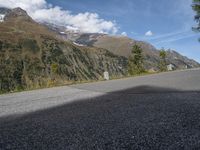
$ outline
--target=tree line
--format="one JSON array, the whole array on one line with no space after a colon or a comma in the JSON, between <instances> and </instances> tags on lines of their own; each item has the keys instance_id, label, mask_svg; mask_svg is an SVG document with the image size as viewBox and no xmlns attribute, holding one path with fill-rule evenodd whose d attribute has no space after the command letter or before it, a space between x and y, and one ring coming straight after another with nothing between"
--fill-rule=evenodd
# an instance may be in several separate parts
<instances>
[{"instance_id":1,"label":"tree line","mask_svg":"<svg viewBox=\"0 0 200 150\"><path fill-rule=\"evenodd\" d=\"M193 9L196 13L195 17L193 18L196 20L197 24L197 26L192 29L199 31L200 31L200 0L193 0L192 9L193 7Z\"/></svg>"},{"instance_id":2,"label":"tree line","mask_svg":"<svg viewBox=\"0 0 200 150\"><path fill-rule=\"evenodd\" d=\"M142 48L138 45L136 45L138 44L134 45L132 49L131 54L128 59L128 71L129 75L137 75L142 74L146 72L147 72L144 67L144 59L143 52ZM158 64L159 71L162 72L167 71L167 63L166 59L167 55L166 51L163 48L162 51L161 49L159 53L160 59L160 60Z\"/></svg>"},{"instance_id":3,"label":"tree line","mask_svg":"<svg viewBox=\"0 0 200 150\"><path fill-rule=\"evenodd\" d=\"M193 0L193 2L192 7L196 14L194 18L197 23L196 27L193 27L193 30L199 32L200 32L200 0ZM199 40L200 42L200 39Z\"/></svg>"}]
</instances>

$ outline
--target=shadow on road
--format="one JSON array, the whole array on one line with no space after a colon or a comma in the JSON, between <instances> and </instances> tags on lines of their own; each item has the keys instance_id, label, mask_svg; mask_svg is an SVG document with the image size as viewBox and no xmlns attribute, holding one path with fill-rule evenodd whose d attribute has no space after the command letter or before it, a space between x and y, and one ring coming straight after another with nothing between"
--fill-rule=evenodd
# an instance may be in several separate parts
<instances>
[{"instance_id":1,"label":"shadow on road","mask_svg":"<svg viewBox=\"0 0 200 150\"><path fill-rule=\"evenodd\" d=\"M200 91L181 91L174 89L169 89L158 87L142 86L117 92L107 93L106 95L94 98L84 100L52 108L18 116L10 116L0 118L0 150L8 149L21 150L26 149L43 150L58 150L79 149L83 150L92 149L160 149L200 149Z\"/></svg>"}]
</instances>

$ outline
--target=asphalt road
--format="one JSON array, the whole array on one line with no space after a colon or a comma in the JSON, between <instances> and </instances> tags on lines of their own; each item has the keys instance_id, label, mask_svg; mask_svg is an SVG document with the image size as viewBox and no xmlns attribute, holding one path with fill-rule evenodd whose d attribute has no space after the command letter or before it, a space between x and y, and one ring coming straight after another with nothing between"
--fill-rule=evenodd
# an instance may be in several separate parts
<instances>
[{"instance_id":1,"label":"asphalt road","mask_svg":"<svg viewBox=\"0 0 200 150\"><path fill-rule=\"evenodd\" d=\"M162 149L200 149L200 69L181 71L131 78L101 82L77 85L52 88L4 95L0 96L0 150L27 150L31 149L46 150L66 150L70 149L74 150L109 149Z\"/></svg>"}]
</instances>

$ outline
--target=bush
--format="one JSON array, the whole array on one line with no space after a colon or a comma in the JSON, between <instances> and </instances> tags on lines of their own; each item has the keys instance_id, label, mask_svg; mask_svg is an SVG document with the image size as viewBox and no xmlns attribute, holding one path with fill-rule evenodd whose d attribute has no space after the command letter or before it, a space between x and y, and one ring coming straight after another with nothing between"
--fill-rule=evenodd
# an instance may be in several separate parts
<instances>
[{"instance_id":1,"label":"bush","mask_svg":"<svg viewBox=\"0 0 200 150\"><path fill-rule=\"evenodd\" d=\"M36 40L30 39L27 39L23 40L22 44L22 48L23 46L24 48L29 50L33 52L34 53L38 53L36 52L40 51L40 49L38 45Z\"/></svg>"}]
</instances>

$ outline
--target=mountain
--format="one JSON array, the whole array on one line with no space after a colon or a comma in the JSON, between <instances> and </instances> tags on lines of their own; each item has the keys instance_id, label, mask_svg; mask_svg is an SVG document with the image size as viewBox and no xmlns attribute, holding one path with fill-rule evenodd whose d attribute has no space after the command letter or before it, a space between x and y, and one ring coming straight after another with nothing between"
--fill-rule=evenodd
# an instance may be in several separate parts
<instances>
[{"instance_id":1,"label":"mountain","mask_svg":"<svg viewBox=\"0 0 200 150\"><path fill-rule=\"evenodd\" d=\"M0 14L4 14L4 15L10 11L10 9L2 7L0 7Z\"/></svg>"},{"instance_id":2,"label":"mountain","mask_svg":"<svg viewBox=\"0 0 200 150\"><path fill-rule=\"evenodd\" d=\"M79 46L64 40L56 33L50 30L45 26L34 21L25 11L20 8L16 8L5 13L4 21L0 23L0 72L0 91L10 91L24 89L32 89L40 87L46 87L59 84L70 83L74 81L93 80L101 79L104 71L108 71L111 76L123 76L127 74L127 59L124 57L116 55L102 48L98 48L85 46Z\"/></svg>"},{"instance_id":3,"label":"mountain","mask_svg":"<svg viewBox=\"0 0 200 150\"><path fill-rule=\"evenodd\" d=\"M51 25L48 25L49 29L53 30L58 33L59 33L62 38L69 41L72 41L77 44L94 47L103 48L108 50L114 54L120 56L126 57L127 59L130 55L132 50L133 45L137 44L138 45L143 49L143 53L145 62L145 68L148 70L158 70L158 64L160 60L159 54L159 50L158 50L152 45L148 43L143 41L139 41L123 36L114 36L105 34L93 33L88 33L74 32L69 30L65 30L67 29L63 27L56 27L52 28ZM167 62L168 64L172 64L174 65L176 69L185 69L187 65L187 68L191 68L200 67L199 63L182 55L178 53L174 50L168 50L167 53Z\"/></svg>"},{"instance_id":4,"label":"mountain","mask_svg":"<svg viewBox=\"0 0 200 150\"><path fill-rule=\"evenodd\" d=\"M17 18L18 21L30 21L34 22L30 16L28 15L26 11L20 8L15 8L11 10L6 12L5 15L4 21L5 19L5 21L9 21L14 20L14 22Z\"/></svg>"},{"instance_id":5,"label":"mountain","mask_svg":"<svg viewBox=\"0 0 200 150\"><path fill-rule=\"evenodd\" d=\"M10 9L4 8L0 8L0 22L3 22L4 20L4 18L6 14L7 13L11 10Z\"/></svg>"},{"instance_id":6,"label":"mountain","mask_svg":"<svg viewBox=\"0 0 200 150\"><path fill-rule=\"evenodd\" d=\"M41 87L47 87L55 85L62 85L66 83L71 83L75 81L96 80L103 79L103 71L108 71L111 77L121 77L127 75L128 57L130 56L132 47L135 43L141 46L144 52L145 64L145 68L157 70L159 61L159 51L149 43L134 40L127 37L119 36L113 36L105 34L96 34L82 33L79 31L72 31L64 27L46 23L40 23L36 22L21 8L10 9L0 8L0 13L2 17L0 24L0 92L1 92L25 89L33 89ZM188 68L199 67L200 65L196 62L185 57L174 51L170 50L167 53L167 60L168 64L173 64L178 69L184 68L187 66Z\"/></svg>"},{"instance_id":7,"label":"mountain","mask_svg":"<svg viewBox=\"0 0 200 150\"><path fill-rule=\"evenodd\" d=\"M104 48L117 55L126 57L127 58L130 56L133 45L137 44L138 45L143 49L143 53L145 62L145 67L147 70L153 68L157 71L157 65L160 59L159 55L159 51L155 47L148 43L143 41L138 41L131 39L127 37L121 36L99 35L95 35L83 34L74 42L81 44L91 45L96 47L103 48ZM176 69L185 69L186 65L188 68L199 67L199 63L184 56L183 56L174 50L168 50L167 53L167 62L168 64L172 64L174 65ZM85 41L82 39L87 39L87 43L82 42Z\"/></svg>"}]
</instances>

